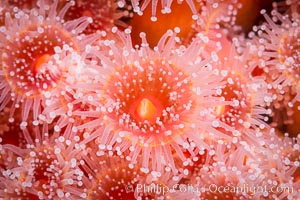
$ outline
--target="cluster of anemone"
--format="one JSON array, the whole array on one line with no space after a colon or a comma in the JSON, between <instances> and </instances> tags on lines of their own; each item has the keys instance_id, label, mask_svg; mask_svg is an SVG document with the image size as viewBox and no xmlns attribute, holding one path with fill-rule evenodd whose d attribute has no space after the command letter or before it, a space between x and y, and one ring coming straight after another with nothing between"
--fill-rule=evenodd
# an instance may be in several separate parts
<instances>
[{"instance_id":1,"label":"cluster of anemone","mask_svg":"<svg viewBox=\"0 0 300 200\"><path fill-rule=\"evenodd\" d=\"M1 58L0 81L0 199L7 199L213 199L300 199L300 131L299 126L300 96L300 22L298 1L289 0L273 3L272 8L261 10L259 19L248 34L238 21L244 7L250 6L245 2L235 0L179 1L179 5L168 0L155 1L95 0L91 1L77 0L39 0L20 1L4 0L0 5L0 38ZM190 26L183 36L180 27L174 27L163 34L154 46L151 35L141 32L137 35L133 34L139 24L134 21L149 12L149 28L160 21L159 8L164 15L170 16L170 22L182 17L171 14L173 6L189 8Z\"/></svg>"}]
</instances>

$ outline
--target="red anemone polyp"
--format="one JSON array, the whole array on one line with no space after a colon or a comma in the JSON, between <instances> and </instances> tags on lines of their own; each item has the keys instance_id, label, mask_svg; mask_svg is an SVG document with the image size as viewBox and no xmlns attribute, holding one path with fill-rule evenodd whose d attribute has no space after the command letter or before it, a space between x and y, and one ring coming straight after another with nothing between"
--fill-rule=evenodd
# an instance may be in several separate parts
<instances>
[{"instance_id":1,"label":"red anemone polyp","mask_svg":"<svg viewBox=\"0 0 300 200\"><path fill-rule=\"evenodd\" d=\"M62 49L65 45L67 45L75 50L79 48L75 46L71 35L57 26L53 25L42 24L42 25L28 27L22 32L21 32L3 48L4 53L3 60L3 69L7 80L14 92L29 97L33 97L39 95L43 91L48 90L56 86L60 80L63 69L59 69L56 65L50 64L51 56L55 54L56 48Z\"/></svg>"},{"instance_id":2,"label":"red anemone polyp","mask_svg":"<svg viewBox=\"0 0 300 200\"><path fill-rule=\"evenodd\" d=\"M173 126L179 125L182 121L186 121L188 117L187 113L183 114L186 110L184 105L192 105L196 101L191 98L191 83L186 75L174 65L164 60L155 60L148 62L142 63L138 66L134 65L121 67L111 78L106 89L109 95L117 103L114 107L114 112L111 112L111 117L117 120L122 128L126 127L127 131L132 131L134 134L147 137L148 133L153 134L166 133L168 129L174 130ZM158 141L152 141L155 143Z\"/></svg>"},{"instance_id":3,"label":"red anemone polyp","mask_svg":"<svg viewBox=\"0 0 300 200\"><path fill-rule=\"evenodd\" d=\"M217 116L220 120L228 125L237 129L241 128L241 125L246 125L243 123L248 121L249 116L251 116L251 105L252 107L251 91L247 91L247 84L246 80L244 80L242 76L237 73L232 73L223 79L227 81L223 88L220 91L220 95L226 100L224 101L229 101L234 102L230 105L220 105L215 108Z\"/></svg>"}]
</instances>

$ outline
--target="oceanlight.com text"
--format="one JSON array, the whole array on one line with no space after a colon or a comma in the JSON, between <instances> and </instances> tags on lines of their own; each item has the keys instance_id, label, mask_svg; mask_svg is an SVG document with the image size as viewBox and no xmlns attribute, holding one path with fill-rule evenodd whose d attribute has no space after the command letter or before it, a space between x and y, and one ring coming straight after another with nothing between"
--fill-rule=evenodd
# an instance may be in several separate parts
<instances>
[{"instance_id":1,"label":"oceanlight.com text","mask_svg":"<svg viewBox=\"0 0 300 200\"><path fill-rule=\"evenodd\" d=\"M222 186L214 184L207 185L203 186L194 185L190 184L176 184L172 186L162 185L164 184L157 184L154 183L150 184L137 184L135 188L131 185L125 186L126 192L149 193L164 195L168 193L173 193L177 192L184 193L192 193L199 194L204 192L215 193L228 193L243 194L254 195L259 193L265 196L272 194L289 193L293 193L294 189L291 187L283 185L271 186L267 185L263 186L256 186L252 185L244 184L238 186L226 185Z\"/></svg>"}]
</instances>

